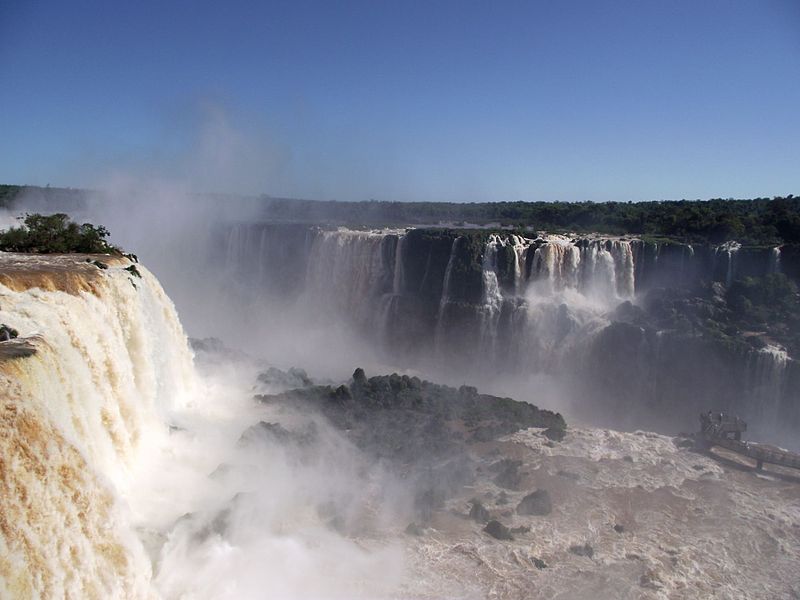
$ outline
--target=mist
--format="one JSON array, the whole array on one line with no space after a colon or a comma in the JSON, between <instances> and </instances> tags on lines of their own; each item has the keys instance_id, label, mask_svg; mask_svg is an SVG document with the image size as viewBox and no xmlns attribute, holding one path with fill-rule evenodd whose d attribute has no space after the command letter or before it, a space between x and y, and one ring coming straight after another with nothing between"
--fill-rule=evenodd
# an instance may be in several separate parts
<instances>
[{"instance_id":1,"label":"mist","mask_svg":"<svg viewBox=\"0 0 800 600\"><path fill-rule=\"evenodd\" d=\"M663 571L659 547L671 534L668 524L637 519L632 505L665 513L716 495L724 472L712 459L692 456L670 437L694 429L699 411L730 410L746 416L755 435L796 448L798 413L790 401L797 371L784 350L769 344L734 355L719 353L701 336L684 334L676 314L683 304L718 305L735 275L776 272L774 255L737 258L738 247L661 246L636 237L544 232L465 223L430 223L426 216L380 225L368 218L342 226L303 205L232 193L264 186L258 165L282 179L282 153L234 128L223 110L214 109L192 138L198 150L168 160L183 177L170 177L163 169L121 168L94 175L89 189L54 196L33 189L15 200L14 208L0 217L0 229L25 212L68 212L76 221L102 224L111 231L111 242L130 252L155 275L174 304L193 351L193 376L188 396L157 411L156 426L141 429L140 450L113 487L132 556L145 556L153 589L163 598L441 598L520 597L541 577L543 598L566 588L574 598L636 593L640 589L674 589L703 563L702 542L685 532L690 554L674 573ZM522 430L503 415L509 397L541 411L543 421ZM601 583L585 574L596 547L609 571ZM449 402L491 407L489 417L455 413ZM643 547L621 537L622 530L639 527ZM526 508L543 490L548 508ZM570 425L566 432L548 422L556 413ZM671 495L663 490L685 486L696 491ZM737 518L749 512L743 500L733 510ZM778 511L777 487L767 501ZM498 540L517 541L508 552ZM744 517L735 530L748 535ZM635 545L639 563L629 566Z\"/></svg>"}]
</instances>

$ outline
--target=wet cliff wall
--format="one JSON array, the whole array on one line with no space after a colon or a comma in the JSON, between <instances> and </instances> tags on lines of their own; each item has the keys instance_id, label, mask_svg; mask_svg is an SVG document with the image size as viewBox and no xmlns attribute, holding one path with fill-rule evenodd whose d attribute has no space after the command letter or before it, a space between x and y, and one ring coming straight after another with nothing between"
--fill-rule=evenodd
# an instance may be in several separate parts
<instances>
[{"instance_id":1,"label":"wet cliff wall","mask_svg":"<svg viewBox=\"0 0 800 600\"><path fill-rule=\"evenodd\" d=\"M242 224L225 229L218 247L226 248L220 260L233 286L247 293L252 300L276 295L348 323L398 363L447 369L451 372L513 377L533 373L552 373L566 383L576 402L600 406L599 412L634 407L619 418L644 426L637 413L662 413L669 425L692 427L698 408L734 409L757 421L778 424L800 426L793 346L767 332L747 331L741 323L731 324L733 311L725 300L726 290L738 279L782 273L795 278L797 255L793 248L751 248L732 243L717 246L676 244L658 240L593 236L521 235L483 230L425 229L363 231L277 224Z\"/></svg>"}]
</instances>

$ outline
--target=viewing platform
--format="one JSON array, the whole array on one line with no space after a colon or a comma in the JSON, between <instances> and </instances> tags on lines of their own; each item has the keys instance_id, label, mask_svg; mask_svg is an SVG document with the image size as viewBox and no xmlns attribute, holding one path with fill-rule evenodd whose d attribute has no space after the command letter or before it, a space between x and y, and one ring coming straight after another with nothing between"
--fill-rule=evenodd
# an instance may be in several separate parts
<instances>
[{"instance_id":1,"label":"viewing platform","mask_svg":"<svg viewBox=\"0 0 800 600\"><path fill-rule=\"evenodd\" d=\"M747 423L738 417L733 417L724 413L714 413L710 412L700 415L701 430L696 437L699 446L708 449L714 446L718 446L748 457L756 461L756 470L762 470L764 462L790 468L800 469L800 455L772 445L745 441L741 441L741 434L747 430Z\"/></svg>"}]
</instances>

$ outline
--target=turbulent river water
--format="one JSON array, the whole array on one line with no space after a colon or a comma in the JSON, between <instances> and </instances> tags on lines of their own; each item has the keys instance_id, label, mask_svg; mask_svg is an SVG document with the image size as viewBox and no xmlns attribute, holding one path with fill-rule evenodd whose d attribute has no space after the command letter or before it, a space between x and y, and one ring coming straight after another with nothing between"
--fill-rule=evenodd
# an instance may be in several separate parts
<instances>
[{"instance_id":1,"label":"turbulent river water","mask_svg":"<svg viewBox=\"0 0 800 600\"><path fill-rule=\"evenodd\" d=\"M4 598L617 598L790 598L800 593L800 482L784 472L756 475L727 457L700 456L662 435L572 427L562 442L551 442L536 428L475 447L475 460L487 470L472 485L448 498L421 530L409 534L405 482L386 472L319 416L288 413L253 401L253 393L282 391L292 383L259 382L255 376L265 365L234 352L201 351L194 357L173 305L149 270L124 259L95 258L107 264L103 270L79 257L36 257L2 254L0 258L0 321L19 329L20 339L1 343L2 418L0 422L0 595ZM249 436L250 428L263 420L295 429L314 426L315 442L298 454L273 440ZM478 497L493 517L518 530L513 540L497 541L467 516L470 500ZM545 516L526 516L513 509L530 489L548 489L554 509ZM514 489L499 488L488 469L500 456L518 460L521 479ZM329 517L326 506L337 506L346 516L343 526Z\"/></svg>"}]
</instances>

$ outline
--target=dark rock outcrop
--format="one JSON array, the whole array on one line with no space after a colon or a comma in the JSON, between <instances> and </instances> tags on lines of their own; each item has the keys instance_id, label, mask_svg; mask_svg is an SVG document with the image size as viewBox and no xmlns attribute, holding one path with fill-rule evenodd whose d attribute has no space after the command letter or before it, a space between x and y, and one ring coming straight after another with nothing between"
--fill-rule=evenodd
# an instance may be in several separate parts
<instances>
[{"instance_id":1,"label":"dark rock outcrop","mask_svg":"<svg viewBox=\"0 0 800 600\"><path fill-rule=\"evenodd\" d=\"M514 540L514 537L508 527L496 520L490 520L484 529L482 530L498 540L509 541Z\"/></svg>"},{"instance_id":2,"label":"dark rock outcrop","mask_svg":"<svg viewBox=\"0 0 800 600\"><path fill-rule=\"evenodd\" d=\"M525 496L519 504L516 509L517 514L522 515L527 515L542 516L550 514L552 510L552 505L550 496L547 490L543 489L539 489Z\"/></svg>"},{"instance_id":3,"label":"dark rock outcrop","mask_svg":"<svg viewBox=\"0 0 800 600\"><path fill-rule=\"evenodd\" d=\"M476 499L472 499L470 502L471 506L469 514L469 518L479 523L487 523L490 519L490 513L483 505L480 501Z\"/></svg>"},{"instance_id":4,"label":"dark rock outcrop","mask_svg":"<svg viewBox=\"0 0 800 600\"><path fill-rule=\"evenodd\" d=\"M592 558L594 554L594 549L590 544L586 543L582 545L573 545L569 547L569 552L570 552L576 555L585 557Z\"/></svg>"}]
</instances>

